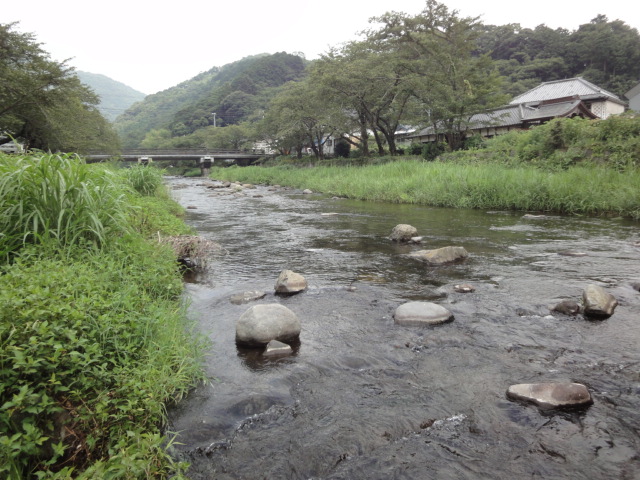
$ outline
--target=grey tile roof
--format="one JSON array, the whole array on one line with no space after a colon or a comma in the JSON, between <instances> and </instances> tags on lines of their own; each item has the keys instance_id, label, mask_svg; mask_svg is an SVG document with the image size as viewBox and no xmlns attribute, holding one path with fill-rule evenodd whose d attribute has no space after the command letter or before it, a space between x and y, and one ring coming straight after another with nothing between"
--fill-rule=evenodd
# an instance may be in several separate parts
<instances>
[{"instance_id":1,"label":"grey tile roof","mask_svg":"<svg viewBox=\"0 0 640 480\"><path fill-rule=\"evenodd\" d=\"M519 104L523 103L532 104L554 99L577 96L584 99L606 98L615 102L624 104L626 103L614 94L603 89L580 77L569 79L545 82L530 90L514 98L509 104Z\"/></svg>"}]
</instances>

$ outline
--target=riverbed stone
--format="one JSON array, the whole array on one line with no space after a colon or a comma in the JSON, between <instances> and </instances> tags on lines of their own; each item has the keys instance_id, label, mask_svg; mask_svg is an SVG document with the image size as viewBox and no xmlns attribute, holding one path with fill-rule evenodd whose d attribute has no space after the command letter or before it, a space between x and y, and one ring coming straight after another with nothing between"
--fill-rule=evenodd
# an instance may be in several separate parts
<instances>
[{"instance_id":1,"label":"riverbed stone","mask_svg":"<svg viewBox=\"0 0 640 480\"><path fill-rule=\"evenodd\" d=\"M432 250L421 250L408 254L410 256L434 265L438 265L457 262L463 260L468 257L468 253L464 247L460 246L448 246Z\"/></svg>"},{"instance_id":2,"label":"riverbed stone","mask_svg":"<svg viewBox=\"0 0 640 480\"><path fill-rule=\"evenodd\" d=\"M231 303L238 305L261 299L266 296L266 292L258 290L254 290L252 291L247 291L240 293L232 295L230 298Z\"/></svg>"},{"instance_id":3,"label":"riverbed stone","mask_svg":"<svg viewBox=\"0 0 640 480\"><path fill-rule=\"evenodd\" d=\"M406 224L397 224L393 229L389 238L393 241L400 242L410 242L412 238L417 236L418 230L414 227L410 225Z\"/></svg>"},{"instance_id":4,"label":"riverbed stone","mask_svg":"<svg viewBox=\"0 0 640 480\"><path fill-rule=\"evenodd\" d=\"M571 300L563 300L551 308L552 311L560 313L567 315L576 315L581 313L582 309L581 305L575 301Z\"/></svg>"},{"instance_id":5,"label":"riverbed stone","mask_svg":"<svg viewBox=\"0 0 640 480\"><path fill-rule=\"evenodd\" d=\"M273 340L277 340L284 343L289 342L296 341L299 337L301 329L301 323L295 313L283 305L277 304L259 304L251 307L240 316L236 323L236 343L249 346L262 346L266 345Z\"/></svg>"},{"instance_id":6,"label":"riverbed stone","mask_svg":"<svg viewBox=\"0 0 640 480\"><path fill-rule=\"evenodd\" d=\"M313 192L312 190L308 189L304 189L302 193L305 194L312 194Z\"/></svg>"},{"instance_id":7,"label":"riverbed stone","mask_svg":"<svg viewBox=\"0 0 640 480\"><path fill-rule=\"evenodd\" d=\"M454 317L450 311L439 305L431 302L417 301L412 301L401 305L396 308L394 315L394 322L399 325L404 326L413 326L436 325L452 321Z\"/></svg>"},{"instance_id":8,"label":"riverbed stone","mask_svg":"<svg viewBox=\"0 0 640 480\"><path fill-rule=\"evenodd\" d=\"M599 318L607 318L613 315L615 309L618 303L614 296L604 290L603 288L593 284L589 284L583 292L584 315L588 317Z\"/></svg>"},{"instance_id":9,"label":"riverbed stone","mask_svg":"<svg viewBox=\"0 0 640 480\"><path fill-rule=\"evenodd\" d=\"M590 393L585 385L576 383L552 383L518 384L510 386L507 391L507 395L508 399L530 402L544 409L567 408L573 408L586 406L593 403Z\"/></svg>"},{"instance_id":10,"label":"riverbed stone","mask_svg":"<svg viewBox=\"0 0 640 480\"><path fill-rule=\"evenodd\" d=\"M454 285L454 291L458 293L471 293L476 291L474 290L476 290L474 286L470 284L456 284L458 285Z\"/></svg>"},{"instance_id":11,"label":"riverbed stone","mask_svg":"<svg viewBox=\"0 0 640 480\"><path fill-rule=\"evenodd\" d=\"M291 294L300 292L306 289L308 285L306 279L301 275L290 270L283 270L276 281L274 288L276 293L287 294Z\"/></svg>"},{"instance_id":12,"label":"riverbed stone","mask_svg":"<svg viewBox=\"0 0 640 480\"><path fill-rule=\"evenodd\" d=\"M290 355L293 351L290 345L284 343L277 340L271 340L267 345L263 354L264 356L271 357L285 356Z\"/></svg>"}]
</instances>

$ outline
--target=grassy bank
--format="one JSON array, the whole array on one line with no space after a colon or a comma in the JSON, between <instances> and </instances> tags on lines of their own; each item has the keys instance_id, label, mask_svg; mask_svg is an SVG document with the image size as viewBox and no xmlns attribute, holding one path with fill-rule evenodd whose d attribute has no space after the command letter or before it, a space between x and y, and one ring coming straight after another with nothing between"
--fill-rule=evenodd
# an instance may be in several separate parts
<instances>
[{"instance_id":1,"label":"grassy bank","mask_svg":"<svg viewBox=\"0 0 640 480\"><path fill-rule=\"evenodd\" d=\"M160 171L142 167L118 171L98 165L87 165L75 156L44 155L40 156L0 156L0 342L0 478L164 478L180 474L184 466L174 464L165 449L168 440L162 435L167 405L176 401L201 379L201 343L192 332L181 301L182 283L173 251L155 240L159 233L174 235L191 232L175 214L181 211L164 190Z\"/></svg>"},{"instance_id":2,"label":"grassy bank","mask_svg":"<svg viewBox=\"0 0 640 480\"><path fill-rule=\"evenodd\" d=\"M356 199L449 207L552 212L572 214L611 215L640 219L640 116L628 114L595 121L580 119L557 119L526 131L515 131L487 140L472 138L473 148L441 155L436 159L428 153L437 150L437 145L420 146L424 156L412 156L365 159L336 159L323 162L282 158L270 162L270 167L232 168L213 168L211 177L244 182L287 185Z\"/></svg>"},{"instance_id":3,"label":"grassy bank","mask_svg":"<svg viewBox=\"0 0 640 480\"><path fill-rule=\"evenodd\" d=\"M214 178L245 182L287 185L350 198L381 202L408 203L447 207L489 209L501 209L599 215L603 214L622 216L636 219L640 218L640 171L623 172L597 167L572 167L564 171L551 172L532 167L507 167L496 164L468 165L434 162L424 162L419 159L404 159L387 164L362 167L319 167L302 169L283 167L262 168L258 167L214 169L210 175Z\"/></svg>"}]
</instances>

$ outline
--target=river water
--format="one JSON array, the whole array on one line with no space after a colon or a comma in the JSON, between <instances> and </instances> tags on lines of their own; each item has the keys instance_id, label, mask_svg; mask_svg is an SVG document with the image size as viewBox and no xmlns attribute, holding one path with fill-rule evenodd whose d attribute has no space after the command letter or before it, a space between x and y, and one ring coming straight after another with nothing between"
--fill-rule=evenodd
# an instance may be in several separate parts
<instances>
[{"instance_id":1,"label":"river water","mask_svg":"<svg viewBox=\"0 0 640 480\"><path fill-rule=\"evenodd\" d=\"M640 224L619 219L551 216L533 217L513 212L460 210L362 202L263 186L234 195L212 188L213 180L170 178L175 198L188 209L186 220L203 236L220 244L226 251L212 260L208 269L185 283L191 314L211 342L205 367L211 382L200 386L170 414L170 428L178 433L175 457L191 462L191 479L597 479L640 479L640 294L631 286L640 280ZM281 303L296 313L303 325L299 343L289 357L268 360L257 350L236 347L234 322L254 303ZM584 411L551 412L507 400L505 393L511 384L569 380L587 385L595 403ZM550 313L550 307L564 299L580 301L583 289L591 283L604 287L620 302L613 316L601 321ZM434 327L396 327L392 313L400 304L415 300L431 301L448 308L455 316L454 322ZM431 268L406 255L412 251L449 245L463 245L471 256L462 263ZM274 296L274 282L284 268L302 274L310 284L307 291L290 297ZM422 246L398 245L387 238L398 223L412 224L423 238ZM253 290L266 291L266 297L249 304L233 304L232 295ZM469 283L477 289L472 293L455 293L454 284Z\"/></svg>"}]
</instances>

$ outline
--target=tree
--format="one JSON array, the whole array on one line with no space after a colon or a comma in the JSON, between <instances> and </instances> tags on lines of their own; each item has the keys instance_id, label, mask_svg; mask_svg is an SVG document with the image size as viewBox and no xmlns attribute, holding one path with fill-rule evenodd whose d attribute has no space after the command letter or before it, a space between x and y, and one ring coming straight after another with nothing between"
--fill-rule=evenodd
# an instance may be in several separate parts
<instances>
[{"instance_id":1,"label":"tree","mask_svg":"<svg viewBox=\"0 0 640 480\"><path fill-rule=\"evenodd\" d=\"M283 152L297 150L299 157L305 145L311 148L317 159L324 159L324 143L335 134L341 121L342 111L326 98L322 86L308 78L301 81L285 84L273 99L263 121L260 130L264 136L271 139L273 146Z\"/></svg>"},{"instance_id":2,"label":"tree","mask_svg":"<svg viewBox=\"0 0 640 480\"><path fill-rule=\"evenodd\" d=\"M312 79L323 84L328 92L327 97L335 102L342 108L346 122L343 127L344 138L353 145L360 147L366 157L369 153L368 139L370 130L377 144L379 153L383 154L385 142L391 155L397 154L395 135L401 120L405 114L412 95L405 65L397 50L384 42L378 42L374 36L361 41L347 43L340 49L333 49L318 61L311 73Z\"/></svg>"},{"instance_id":3,"label":"tree","mask_svg":"<svg viewBox=\"0 0 640 480\"><path fill-rule=\"evenodd\" d=\"M91 148L106 148L115 151L118 147L117 138L109 124L97 110L98 98L89 88L81 83L74 70L65 63L52 61L47 53L36 43L32 34L19 33L14 30L16 23L0 24L0 131L3 135L0 143L5 143L12 138L25 142L28 147L46 150L68 150L85 151Z\"/></svg>"},{"instance_id":4,"label":"tree","mask_svg":"<svg viewBox=\"0 0 640 480\"><path fill-rule=\"evenodd\" d=\"M474 56L478 34L476 18L459 18L456 11L450 12L446 6L433 0L427 0L427 5L421 13L413 17L402 13L392 12L375 19L382 27L375 35L378 41L389 44L389 49L395 50L397 57L403 60L402 66L406 69L414 97L420 102L423 115L438 133L442 133L451 149L461 148L471 116L476 113L494 108L505 102L506 98L500 93L501 81L492 61L488 55Z\"/></svg>"}]
</instances>

